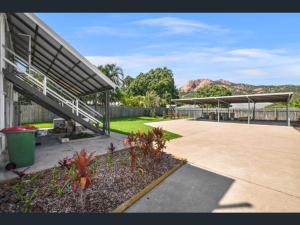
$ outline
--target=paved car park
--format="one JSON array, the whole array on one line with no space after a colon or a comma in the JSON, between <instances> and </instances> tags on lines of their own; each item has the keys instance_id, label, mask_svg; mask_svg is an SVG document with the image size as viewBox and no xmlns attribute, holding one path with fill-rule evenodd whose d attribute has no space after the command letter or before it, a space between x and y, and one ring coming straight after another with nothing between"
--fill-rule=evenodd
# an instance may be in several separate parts
<instances>
[{"instance_id":1,"label":"paved car park","mask_svg":"<svg viewBox=\"0 0 300 225\"><path fill-rule=\"evenodd\" d=\"M184 206L182 211L245 212L300 212L300 147L299 143L300 133L296 128L286 126L228 123L187 120L173 120L155 123L151 123L152 126L159 126L169 131L177 133L184 137L169 141L166 151L179 157L186 158L192 167L199 169L199 174L191 172L190 179L200 179L189 187L184 188L186 192L191 191L199 201L208 202L205 190L213 192L213 187L218 193L218 186L204 186L203 179L207 180L207 176L203 176L204 171L224 177L230 180L230 185L221 191L222 195L217 197L218 201L214 208L206 207L202 203L195 207L195 203L188 197L180 191L184 184L183 177L188 170L184 167L168 178L139 201L140 206L133 206L127 211L161 211L162 201L164 206L164 211L178 211L178 208L173 208L173 204L180 201ZM169 197L174 193L180 195L175 198ZM152 198L159 194L161 198ZM167 186L171 181L172 185Z\"/></svg>"}]
</instances>

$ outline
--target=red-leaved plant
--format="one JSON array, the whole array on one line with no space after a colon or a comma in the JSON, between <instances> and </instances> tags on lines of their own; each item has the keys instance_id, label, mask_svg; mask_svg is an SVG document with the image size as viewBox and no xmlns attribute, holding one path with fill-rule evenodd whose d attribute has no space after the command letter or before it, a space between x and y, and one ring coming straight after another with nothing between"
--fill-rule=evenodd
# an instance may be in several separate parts
<instances>
[{"instance_id":1,"label":"red-leaved plant","mask_svg":"<svg viewBox=\"0 0 300 225\"><path fill-rule=\"evenodd\" d=\"M92 181L92 170L90 166L95 157L94 156L94 152L90 153L89 153L84 149L83 149L79 152L80 153L76 152L73 157L72 162L75 166L75 171L70 175L66 178L72 182L72 190L75 194L79 189L80 191L80 202L83 209L85 205L86 189L91 185Z\"/></svg>"},{"instance_id":2,"label":"red-leaved plant","mask_svg":"<svg viewBox=\"0 0 300 225\"><path fill-rule=\"evenodd\" d=\"M137 156L136 149L136 136L132 133L131 132L123 142L125 145L129 145L129 152L131 160L131 171L133 171L136 167L136 160Z\"/></svg>"},{"instance_id":3,"label":"red-leaved plant","mask_svg":"<svg viewBox=\"0 0 300 225\"><path fill-rule=\"evenodd\" d=\"M154 128L148 132L147 133L138 131L139 132L129 134L127 138L123 141L125 145L129 145L129 149L128 150L130 155L131 161L131 169L132 171L137 168L137 159L138 151L140 151L143 155L143 159L142 161L149 165L150 165L154 166L154 162L155 160L159 160L161 159L161 155L163 151L166 147L166 140L164 137L164 132L162 128ZM138 166L141 167L141 165Z\"/></svg>"},{"instance_id":4,"label":"red-leaved plant","mask_svg":"<svg viewBox=\"0 0 300 225\"><path fill-rule=\"evenodd\" d=\"M153 151L154 157L158 160L162 159L161 158L161 154L166 147L166 139L164 137L164 132L162 128L156 127L158 128L153 128L152 131L154 138L154 146Z\"/></svg>"},{"instance_id":5,"label":"red-leaved plant","mask_svg":"<svg viewBox=\"0 0 300 225\"><path fill-rule=\"evenodd\" d=\"M71 166L73 162L72 159L73 158L66 157L61 160L59 160L58 164L62 167L67 167Z\"/></svg>"}]
</instances>

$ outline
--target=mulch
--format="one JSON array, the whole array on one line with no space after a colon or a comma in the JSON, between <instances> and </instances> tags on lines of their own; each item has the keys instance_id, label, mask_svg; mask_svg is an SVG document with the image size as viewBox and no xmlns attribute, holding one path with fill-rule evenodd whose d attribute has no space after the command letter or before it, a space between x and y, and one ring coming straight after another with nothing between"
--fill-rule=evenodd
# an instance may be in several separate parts
<instances>
[{"instance_id":1,"label":"mulch","mask_svg":"<svg viewBox=\"0 0 300 225\"><path fill-rule=\"evenodd\" d=\"M113 164L109 162L108 155L97 156L94 163L95 172L92 184L86 191L86 198L84 206L79 200L81 194L72 192L71 185L67 185L60 194L55 186L61 187L65 181L64 176L64 168L59 167L55 167L57 172L57 179L53 184L53 168L31 174L28 174L14 182L0 185L0 212L20 212L24 206L24 201L20 201L15 191L16 184L22 182L24 188L22 193L29 199L33 192L38 188L37 194L30 204L30 212L58 212L62 213L75 212L110 212L147 186L149 184L161 176L181 161L169 154L163 153L160 161L154 161L150 164L141 157L138 163L140 167L132 172L130 168L130 158L127 149L115 152L113 156Z\"/></svg>"}]
</instances>

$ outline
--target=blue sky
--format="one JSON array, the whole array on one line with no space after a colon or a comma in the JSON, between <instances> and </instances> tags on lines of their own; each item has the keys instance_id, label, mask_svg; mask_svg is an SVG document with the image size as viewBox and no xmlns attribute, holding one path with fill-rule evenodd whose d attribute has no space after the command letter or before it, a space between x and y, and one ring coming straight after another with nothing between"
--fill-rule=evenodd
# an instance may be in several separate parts
<instances>
[{"instance_id":1,"label":"blue sky","mask_svg":"<svg viewBox=\"0 0 300 225\"><path fill-rule=\"evenodd\" d=\"M115 63L123 68L125 74L135 76L152 68L166 66L173 71L176 84L179 87L189 80L203 78L214 79L223 79L235 82L240 82L254 84L300 84L300 14L291 14L227 13L196 13L190 14L184 13L76 13L38 13L37 15L94 64L97 65L109 63Z\"/></svg>"}]
</instances>

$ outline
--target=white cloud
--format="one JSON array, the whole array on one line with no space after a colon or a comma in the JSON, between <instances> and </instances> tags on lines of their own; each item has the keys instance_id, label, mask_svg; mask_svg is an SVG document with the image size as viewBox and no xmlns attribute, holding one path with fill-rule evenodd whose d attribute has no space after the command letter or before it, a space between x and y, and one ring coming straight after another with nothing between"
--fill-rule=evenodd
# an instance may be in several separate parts
<instances>
[{"instance_id":1,"label":"white cloud","mask_svg":"<svg viewBox=\"0 0 300 225\"><path fill-rule=\"evenodd\" d=\"M198 21L192 20L183 19L174 17L163 17L159 18L156 18L139 20L132 23L147 26L151 26L162 27L165 31L165 33L174 34L188 34L196 32L204 31L221 32L225 32L229 31L229 30L216 25L212 25Z\"/></svg>"},{"instance_id":2,"label":"white cloud","mask_svg":"<svg viewBox=\"0 0 300 225\"><path fill-rule=\"evenodd\" d=\"M235 82L263 82L267 81L273 83L292 83L291 81L296 79L300 82L300 55L291 54L287 51L283 54L276 49L255 49L255 51L240 51L240 49L208 48L201 47L190 51L178 51L171 53L157 55L145 54L120 55L116 56L86 56L93 64L97 65L109 63L116 63L122 67L125 73L133 76L137 75L141 72L146 72L151 68L167 66L173 71L177 85L182 85L184 80L203 78L218 79L223 78Z\"/></svg>"},{"instance_id":3,"label":"white cloud","mask_svg":"<svg viewBox=\"0 0 300 225\"><path fill-rule=\"evenodd\" d=\"M126 28L111 26L104 26L100 25L98 26L92 26L82 27L78 33L76 34L81 35L88 35L86 34L93 35L107 35L121 37L137 37L143 34L137 31L137 30Z\"/></svg>"},{"instance_id":4,"label":"white cloud","mask_svg":"<svg viewBox=\"0 0 300 225\"><path fill-rule=\"evenodd\" d=\"M251 68L253 69L248 69L238 70L237 72L241 74L247 76L254 77L258 76L256 77L266 76L270 75L270 73L266 71L259 69Z\"/></svg>"},{"instance_id":5,"label":"white cloud","mask_svg":"<svg viewBox=\"0 0 300 225\"><path fill-rule=\"evenodd\" d=\"M251 49L248 48L244 49L236 49L228 52L228 54L232 55L248 57L255 58L262 58L271 57L275 55L273 54L279 51L273 51L261 49Z\"/></svg>"}]
</instances>

